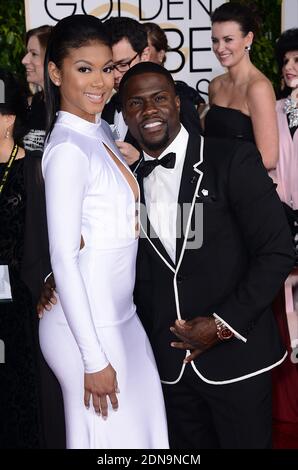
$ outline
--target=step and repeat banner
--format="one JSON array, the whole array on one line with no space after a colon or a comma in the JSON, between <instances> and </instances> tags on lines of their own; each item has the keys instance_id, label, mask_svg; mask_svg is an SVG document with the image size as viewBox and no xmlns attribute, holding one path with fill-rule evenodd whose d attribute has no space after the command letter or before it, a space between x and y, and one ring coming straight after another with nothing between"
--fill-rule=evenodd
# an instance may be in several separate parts
<instances>
[{"instance_id":1,"label":"step and repeat banner","mask_svg":"<svg viewBox=\"0 0 298 470\"><path fill-rule=\"evenodd\" d=\"M174 74L175 79L181 79L200 91L206 99L209 81L215 76L223 72L214 55L211 48L211 37L210 18L211 12L225 1L221 0L131 0L124 1L118 0L82 0L78 1L32 0L25 0L26 16L26 30L45 24L55 24L59 19L72 14L92 14L104 21L111 16L129 16L141 22L152 21L158 23L166 32L171 50L167 55L166 67Z\"/></svg>"}]
</instances>

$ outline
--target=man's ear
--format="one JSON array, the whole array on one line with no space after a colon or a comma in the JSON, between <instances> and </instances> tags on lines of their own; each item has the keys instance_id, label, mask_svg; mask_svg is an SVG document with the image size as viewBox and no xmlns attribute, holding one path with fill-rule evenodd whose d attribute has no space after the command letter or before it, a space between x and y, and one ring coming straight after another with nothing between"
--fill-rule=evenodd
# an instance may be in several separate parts
<instances>
[{"instance_id":1,"label":"man's ear","mask_svg":"<svg viewBox=\"0 0 298 470\"><path fill-rule=\"evenodd\" d=\"M60 86L61 84L61 73L59 69L57 67L55 63L50 61L48 64L48 72L51 80L56 86Z\"/></svg>"},{"instance_id":2,"label":"man's ear","mask_svg":"<svg viewBox=\"0 0 298 470\"><path fill-rule=\"evenodd\" d=\"M146 46L143 50L140 56L141 61L144 61L145 62L150 60L150 50L149 46Z\"/></svg>"},{"instance_id":3,"label":"man's ear","mask_svg":"<svg viewBox=\"0 0 298 470\"><path fill-rule=\"evenodd\" d=\"M175 97L175 103L177 108L180 114L180 106L181 108L180 102L180 98L177 94Z\"/></svg>"}]
</instances>

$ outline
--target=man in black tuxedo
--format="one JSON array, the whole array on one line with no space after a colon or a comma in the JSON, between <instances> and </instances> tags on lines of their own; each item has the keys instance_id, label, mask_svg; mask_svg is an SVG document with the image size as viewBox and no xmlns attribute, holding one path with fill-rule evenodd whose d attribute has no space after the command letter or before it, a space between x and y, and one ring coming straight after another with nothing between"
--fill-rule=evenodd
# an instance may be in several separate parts
<instances>
[{"instance_id":1,"label":"man in black tuxedo","mask_svg":"<svg viewBox=\"0 0 298 470\"><path fill-rule=\"evenodd\" d=\"M133 66L121 80L119 92L122 99L123 116L133 136L142 148L144 160L137 172L140 185L142 208L142 227L139 247L135 299L138 313L149 335L163 384L168 418L171 448L271 448L271 369L282 362L286 353L281 343L270 305L294 263L294 254L287 222L273 184L262 164L261 157L254 145L234 140L204 139L197 133L188 133L179 121L179 102L172 77L164 68L156 64L145 62Z\"/></svg>"},{"instance_id":2,"label":"man in black tuxedo","mask_svg":"<svg viewBox=\"0 0 298 470\"><path fill-rule=\"evenodd\" d=\"M264 169L260 155L254 145L238 141L203 139L197 132L188 133L179 121L179 99L176 95L172 77L165 68L149 62L143 62L136 65L127 72L120 84L124 116L131 132L143 150L144 163L138 169L142 207L142 228L139 246L135 295L137 310L152 344L163 385L167 412L171 447L179 449L230 448L269 448L271 444L271 369L283 361L286 353L281 343L270 305L294 263L294 254L287 222L273 184ZM40 308L50 308L49 300L54 301L52 289L55 284L46 284Z\"/></svg>"}]
</instances>

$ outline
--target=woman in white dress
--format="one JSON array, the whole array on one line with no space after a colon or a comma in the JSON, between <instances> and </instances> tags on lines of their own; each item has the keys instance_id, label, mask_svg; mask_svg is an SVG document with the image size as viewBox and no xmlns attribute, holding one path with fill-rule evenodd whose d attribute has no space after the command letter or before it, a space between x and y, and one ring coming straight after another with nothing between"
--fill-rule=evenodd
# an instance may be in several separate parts
<instances>
[{"instance_id":1,"label":"woman in white dress","mask_svg":"<svg viewBox=\"0 0 298 470\"><path fill-rule=\"evenodd\" d=\"M90 15L74 15L63 19L55 26L48 46L45 61L48 72L45 78L46 103L50 115L47 140L42 163L45 186L51 261L59 299L50 312L46 312L40 324L40 342L44 356L60 382L63 393L68 448L129 448L168 448L167 430L163 398L159 378L150 344L136 313L133 297L138 239L136 213L139 195L138 185L113 141L108 125L98 117L113 88L113 62L108 36L100 20Z\"/></svg>"}]
</instances>

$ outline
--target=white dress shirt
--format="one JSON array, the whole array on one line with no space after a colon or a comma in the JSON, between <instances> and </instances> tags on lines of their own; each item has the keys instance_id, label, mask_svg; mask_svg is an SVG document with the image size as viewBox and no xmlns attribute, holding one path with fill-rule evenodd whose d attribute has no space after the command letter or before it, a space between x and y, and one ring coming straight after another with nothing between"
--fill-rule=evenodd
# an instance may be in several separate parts
<instances>
[{"instance_id":1,"label":"white dress shirt","mask_svg":"<svg viewBox=\"0 0 298 470\"><path fill-rule=\"evenodd\" d=\"M177 205L183 166L185 158L189 135L185 128L181 124L181 129L176 137L173 141L158 158L160 159L169 152L173 152L177 155L174 169L165 168L160 165L153 170L148 177L144 177L144 195L149 219L157 235L161 241L174 264L176 259L176 235ZM156 159L143 152L145 161Z\"/></svg>"},{"instance_id":2,"label":"white dress shirt","mask_svg":"<svg viewBox=\"0 0 298 470\"><path fill-rule=\"evenodd\" d=\"M121 110L119 113L116 109L114 117L114 125L110 126L112 130L115 140L125 141L124 140L128 131L128 127L125 122Z\"/></svg>"}]
</instances>

